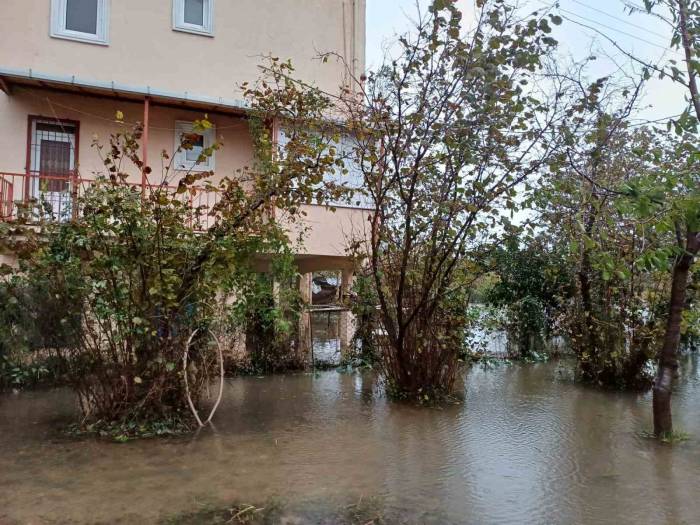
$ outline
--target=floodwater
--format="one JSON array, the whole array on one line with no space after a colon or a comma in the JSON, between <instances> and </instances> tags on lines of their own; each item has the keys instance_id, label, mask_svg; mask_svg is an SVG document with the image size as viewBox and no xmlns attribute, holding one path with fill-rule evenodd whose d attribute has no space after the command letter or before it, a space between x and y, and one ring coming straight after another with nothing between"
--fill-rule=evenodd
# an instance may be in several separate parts
<instances>
[{"instance_id":1,"label":"floodwater","mask_svg":"<svg viewBox=\"0 0 700 525\"><path fill-rule=\"evenodd\" d=\"M341 364L342 359L340 333L341 327L341 316L340 312L334 311L320 312L311 312L310 326L311 330L310 336L313 350L312 358L315 365L328 366L336 366Z\"/></svg>"},{"instance_id":2,"label":"floodwater","mask_svg":"<svg viewBox=\"0 0 700 525\"><path fill-rule=\"evenodd\" d=\"M321 502L344 505L364 499L377 502L387 523L460 523L493 524L550 523L575 524L687 524L700 522L700 499L697 495L700 470L700 375L696 356L685 361L674 406L676 426L691 434L689 441L669 447L643 438L639 433L650 428L650 396L595 391L570 382L563 363L474 367L465 374L465 403L441 409L420 408L386 401L373 374L347 374L331 371L317 374L230 379L214 428L187 439L145 440L121 444L93 440L71 441L59 437L54 429L77 415L72 393L62 389L0 396L0 523L151 523L180 512L196 510L201 504L260 503L274 497L298 509Z\"/></svg>"}]
</instances>

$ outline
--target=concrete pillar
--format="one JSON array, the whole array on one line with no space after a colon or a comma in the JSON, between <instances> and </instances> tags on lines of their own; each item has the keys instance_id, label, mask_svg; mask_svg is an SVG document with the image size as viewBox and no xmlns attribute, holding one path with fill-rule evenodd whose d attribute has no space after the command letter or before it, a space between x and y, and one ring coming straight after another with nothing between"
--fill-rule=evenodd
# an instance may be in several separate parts
<instances>
[{"instance_id":1,"label":"concrete pillar","mask_svg":"<svg viewBox=\"0 0 700 525\"><path fill-rule=\"evenodd\" d=\"M280 304L280 300L281 288L279 282L275 279L272 284L272 291L273 299L275 306L275 307L279 308Z\"/></svg>"},{"instance_id":2,"label":"concrete pillar","mask_svg":"<svg viewBox=\"0 0 700 525\"><path fill-rule=\"evenodd\" d=\"M300 276L300 293L302 302L306 305L310 305L312 300L312 273L310 272L308 273L302 273Z\"/></svg>"},{"instance_id":3,"label":"concrete pillar","mask_svg":"<svg viewBox=\"0 0 700 525\"><path fill-rule=\"evenodd\" d=\"M353 287L354 283L354 269L342 269L341 286L341 300L342 304L346 304Z\"/></svg>"}]
</instances>

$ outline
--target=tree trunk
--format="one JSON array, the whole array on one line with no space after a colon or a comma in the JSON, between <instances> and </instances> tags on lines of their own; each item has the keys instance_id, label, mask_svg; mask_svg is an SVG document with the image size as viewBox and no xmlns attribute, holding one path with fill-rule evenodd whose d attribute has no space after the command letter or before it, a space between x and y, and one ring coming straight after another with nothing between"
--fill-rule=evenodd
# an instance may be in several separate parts
<instances>
[{"instance_id":1,"label":"tree trunk","mask_svg":"<svg viewBox=\"0 0 700 525\"><path fill-rule=\"evenodd\" d=\"M682 316L685 306L688 283L689 271L699 247L698 233L689 231L684 254L676 262L673 269L671 294L669 308L669 315L662 348L658 357L658 368L653 390L653 410L654 432L657 437L673 432L671 408L671 401L673 381L678 368L678 353L680 341Z\"/></svg>"},{"instance_id":2,"label":"tree trunk","mask_svg":"<svg viewBox=\"0 0 700 525\"><path fill-rule=\"evenodd\" d=\"M662 347L659 357L658 369L653 391L653 408L654 432L657 437L673 431L671 409L672 384L678 365L678 353L682 315L685 305L689 271L694 259L700 248L700 232L688 230L684 254L677 260L673 270L669 317ZM677 0L678 26L688 77L687 85L696 116L700 121L700 98L696 78L696 70L693 64L693 56L695 45L692 35L688 28L688 0Z\"/></svg>"}]
</instances>

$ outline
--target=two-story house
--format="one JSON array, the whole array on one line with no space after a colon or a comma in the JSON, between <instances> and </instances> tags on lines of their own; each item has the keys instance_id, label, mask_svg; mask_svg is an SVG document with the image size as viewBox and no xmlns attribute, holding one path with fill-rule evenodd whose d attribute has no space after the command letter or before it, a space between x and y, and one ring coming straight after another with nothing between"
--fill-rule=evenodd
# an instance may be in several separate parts
<instances>
[{"instance_id":1,"label":"two-story house","mask_svg":"<svg viewBox=\"0 0 700 525\"><path fill-rule=\"evenodd\" d=\"M95 138L106 143L110 134L139 121L145 124L142 149L145 162L159 165L161 151L173 151L183 132L191 132L192 122L206 114L215 127L201 135L201 148L219 137L225 144L206 165L193 166L198 151L184 152L174 161L184 169L214 170L218 176L229 176L252 161L252 150L240 85L258 79L263 56L269 54L291 60L301 78L329 92L337 92L353 73L358 78L364 67L365 25L365 0L3 0L0 20L0 220L14 220L19 204L33 198L49 202L57 220L71 213L71 195L104 168L97 151L90 146ZM365 228L367 213L358 207L339 207L335 212L311 204L306 211L309 232L297 256L305 294L310 296L311 272L322 270L344 271L346 287L351 277L351 265L345 251L349 238ZM323 63L315 58L328 50L343 56L351 71L341 61ZM136 169L131 178L136 185L142 181L142 174ZM117 110L123 114L123 124L115 121Z\"/></svg>"}]
</instances>

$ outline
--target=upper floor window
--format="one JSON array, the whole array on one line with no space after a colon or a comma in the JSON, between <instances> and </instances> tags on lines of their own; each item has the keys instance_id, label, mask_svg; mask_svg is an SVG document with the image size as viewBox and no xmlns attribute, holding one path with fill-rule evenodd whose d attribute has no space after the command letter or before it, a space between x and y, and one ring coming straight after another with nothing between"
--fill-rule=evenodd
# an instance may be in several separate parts
<instances>
[{"instance_id":1,"label":"upper floor window","mask_svg":"<svg viewBox=\"0 0 700 525\"><path fill-rule=\"evenodd\" d=\"M173 0L173 29L183 31L206 35L213 36L213 8L214 0Z\"/></svg>"},{"instance_id":2,"label":"upper floor window","mask_svg":"<svg viewBox=\"0 0 700 525\"><path fill-rule=\"evenodd\" d=\"M365 181L363 167L355 155L356 145L351 135L342 134L339 142L327 139L327 147L336 149L335 158L342 162L342 168L335 167L326 171L323 176L324 183L346 188L349 192L339 199L328 201L327 205L365 209L372 208L372 203L365 189ZM286 153L287 145L291 139L286 129L281 128L277 137L278 147L278 154L284 157Z\"/></svg>"},{"instance_id":3,"label":"upper floor window","mask_svg":"<svg viewBox=\"0 0 700 525\"><path fill-rule=\"evenodd\" d=\"M107 45L109 28L109 0L51 0L51 36L54 37Z\"/></svg>"}]
</instances>

